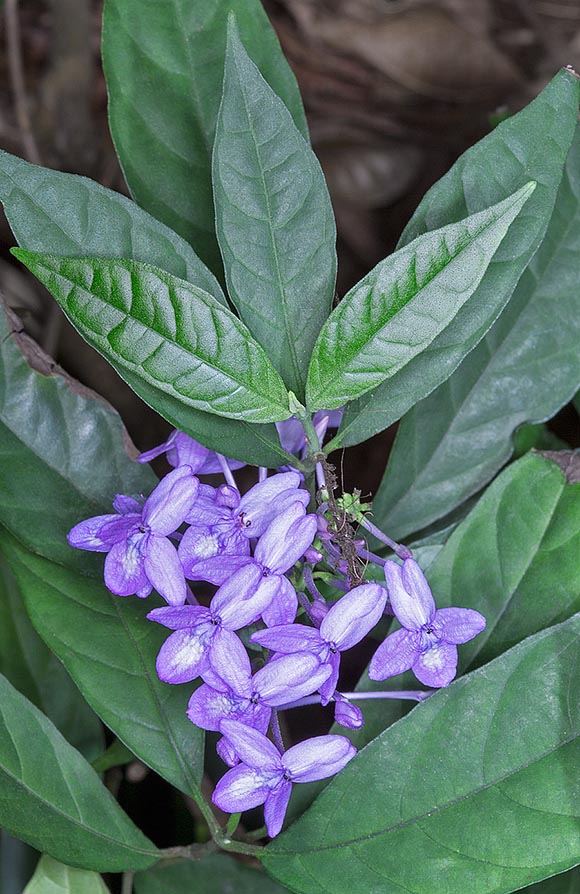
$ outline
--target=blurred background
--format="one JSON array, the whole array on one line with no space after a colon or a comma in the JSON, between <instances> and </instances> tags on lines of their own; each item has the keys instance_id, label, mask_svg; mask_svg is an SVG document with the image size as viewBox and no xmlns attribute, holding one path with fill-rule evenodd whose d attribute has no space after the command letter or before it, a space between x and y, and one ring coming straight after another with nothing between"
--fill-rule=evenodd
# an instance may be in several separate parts
<instances>
[{"instance_id":1,"label":"blurred background","mask_svg":"<svg viewBox=\"0 0 580 894\"><path fill-rule=\"evenodd\" d=\"M375 263L393 250L399 235L426 189L446 171L458 155L505 117L527 104L563 64L580 65L580 0L265 0L265 5L301 87L315 148L328 179L338 223L339 278L338 291L340 296ZM127 191L108 135L106 89L99 58L101 0L0 0L0 146L35 163L86 175L122 193ZM142 450L163 439L169 428L119 380L106 362L81 341L41 286L8 255L14 241L3 217L0 221L0 289L33 336L67 370L110 400L120 411L134 440ZM359 486L370 492L376 488L393 434L390 430L359 449Z\"/></svg>"}]
</instances>

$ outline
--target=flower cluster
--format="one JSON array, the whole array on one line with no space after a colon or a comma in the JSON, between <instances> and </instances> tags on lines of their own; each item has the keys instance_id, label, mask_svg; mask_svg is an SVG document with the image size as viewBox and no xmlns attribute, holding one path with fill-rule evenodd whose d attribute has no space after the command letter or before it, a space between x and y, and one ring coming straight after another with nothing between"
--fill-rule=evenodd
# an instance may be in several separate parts
<instances>
[{"instance_id":1,"label":"flower cluster","mask_svg":"<svg viewBox=\"0 0 580 894\"><path fill-rule=\"evenodd\" d=\"M384 565L385 583L353 581L327 505L322 499L316 512L307 511L312 499L299 472L289 467L271 474L261 469L258 483L241 495L232 473L242 465L212 452L180 432L174 432L164 444L140 456L142 463L164 454L173 468L146 499L118 494L113 504L115 513L88 519L72 528L68 541L74 547L106 553L104 573L106 586L116 595L146 597L154 588L168 605L152 609L146 617L171 631L157 657L157 674L169 684L200 682L188 701L187 716L198 727L220 733L218 752L230 769L217 785L213 801L224 810L236 813L263 803L269 836L280 832L293 783L325 778L341 770L356 752L345 736L330 735L312 738L285 750L277 713L300 702L333 703L336 722L353 730L363 725L363 714L351 695L338 691L341 654L359 644L385 618L396 616L402 628L390 633L374 654L368 671L372 680L381 680L410 669L426 687L444 687L456 676L457 647L482 631L486 621L477 611L455 608L436 610L428 583L407 547L395 547L403 564L368 553L364 541L353 541L360 557ZM302 455L307 447L303 428L297 420L279 424L280 439L287 449ZM320 439L337 420L334 414L320 413L312 420ZM215 592L200 605L188 582L209 583ZM200 482L199 475L222 472L225 482L215 487Z\"/></svg>"}]
</instances>

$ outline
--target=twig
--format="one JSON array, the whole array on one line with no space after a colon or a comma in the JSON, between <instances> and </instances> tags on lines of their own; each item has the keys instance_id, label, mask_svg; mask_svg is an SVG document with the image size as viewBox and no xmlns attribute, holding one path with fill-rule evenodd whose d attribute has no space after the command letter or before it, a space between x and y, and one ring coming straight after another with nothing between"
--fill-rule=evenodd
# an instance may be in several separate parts
<instances>
[{"instance_id":1,"label":"twig","mask_svg":"<svg viewBox=\"0 0 580 894\"><path fill-rule=\"evenodd\" d=\"M40 155L32 131L23 71L21 48L20 26L18 10L18 0L5 0L6 39L8 63L16 116L18 124L24 156L31 162L35 164L41 164Z\"/></svg>"}]
</instances>

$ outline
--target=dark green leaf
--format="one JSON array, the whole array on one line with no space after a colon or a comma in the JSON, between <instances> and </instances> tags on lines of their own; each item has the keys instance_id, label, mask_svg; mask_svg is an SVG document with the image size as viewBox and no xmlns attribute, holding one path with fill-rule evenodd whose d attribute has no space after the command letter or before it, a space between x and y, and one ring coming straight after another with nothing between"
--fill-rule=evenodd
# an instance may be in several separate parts
<instances>
[{"instance_id":1,"label":"dark green leaf","mask_svg":"<svg viewBox=\"0 0 580 894\"><path fill-rule=\"evenodd\" d=\"M44 854L39 862L33 877L22 894L108 894L108 889L100 875L93 872L68 866Z\"/></svg>"},{"instance_id":2,"label":"dark green leaf","mask_svg":"<svg viewBox=\"0 0 580 894\"><path fill-rule=\"evenodd\" d=\"M537 884L522 889L522 894L580 894L580 870L577 868L553 877Z\"/></svg>"},{"instance_id":3,"label":"dark green leaf","mask_svg":"<svg viewBox=\"0 0 580 894\"><path fill-rule=\"evenodd\" d=\"M331 309L336 277L336 233L334 216L322 170L312 150L297 129L287 108L265 81L245 51L232 16L229 23L223 95L217 124L213 160L213 176L217 233L226 273L229 295L245 323L266 350L288 387L302 398L310 356L318 334Z\"/></svg>"},{"instance_id":4,"label":"dark green leaf","mask_svg":"<svg viewBox=\"0 0 580 894\"><path fill-rule=\"evenodd\" d=\"M45 645L33 628L25 609L21 593L4 557L0 552L0 673L51 720L66 739L90 761L104 749L104 739L102 725L80 694L61 664Z\"/></svg>"},{"instance_id":5,"label":"dark green leaf","mask_svg":"<svg viewBox=\"0 0 580 894\"><path fill-rule=\"evenodd\" d=\"M227 306L226 300L217 279L200 260L186 241L127 198L89 179L30 164L22 159L0 150L0 200L3 204L8 221L18 243L26 249L70 257L114 257L127 258L156 265L176 276L189 281L208 292Z\"/></svg>"},{"instance_id":6,"label":"dark green leaf","mask_svg":"<svg viewBox=\"0 0 580 894\"><path fill-rule=\"evenodd\" d=\"M35 866L38 861L38 853L23 842L0 830L0 889L3 894L22 894L24 887L33 874Z\"/></svg>"},{"instance_id":7,"label":"dark green leaf","mask_svg":"<svg viewBox=\"0 0 580 894\"><path fill-rule=\"evenodd\" d=\"M437 337L446 334L460 310L474 294L509 227L533 192L536 184L528 183L507 199L462 221L421 236L383 261L351 290L330 316L315 345L308 375L307 402L310 409L337 408L375 388L405 368L418 355L427 351Z\"/></svg>"},{"instance_id":8,"label":"dark green leaf","mask_svg":"<svg viewBox=\"0 0 580 894\"><path fill-rule=\"evenodd\" d=\"M393 423L446 378L486 333L511 295L521 275L543 238L552 213L565 162L577 122L580 82L573 72L563 69L528 107L504 122L462 156L451 169L425 196L402 237L401 244L405 245L421 234L448 224L485 208L505 198L531 179L536 179L538 186L494 258L474 297L458 314L449 331L434 341L430 350L415 359L406 369L347 409L336 443L346 446L365 440Z\"/></svg>"},{"instance_id":9,"label":"dark green leaf","mask_svg":"<svg viewBox=\"0 0 580 894\"><path fill-rule=\"evenodd\" d=\"M289 108L299 129L307 137L307 129L298 88L259 0L130 0L106 0L103 27L103 62L108 85L110 126L118 154L131 191L141 205L192 243L205 262L217 272L221 267L214 227L214 215L211 185L211 152L221 92L226 40L226 16L232 10L236 13L242 37L250 55L268 82Z\"/></svg>"},{"instance_id":10,"label":"dark green leaf","mask_svg":"<svg viewBox=\"0 0 580 894\"><path fill-rule=\"evenodd\" d=\"M119 739L115 739L111 745L94 759L90 762L96 772L103 773L113 767L123 766L135 760L135 756Z\"/></svg>"},{"instance_id":11,"label":"dark green leaf","mask_svg":"<svg viewBox=\"0 0 580 894\"><path fill-rule=\"evenodd\" d=\"M355 891L428 891L432 894L503 894L576 865L580 855L580 784L577 771L580 749L580 616L576 617L526 640L491 663L436 693L364 749L329 785L308 812L266 849L263 860L268 871L294 891L315 894L324 890L339 894Z\"/></svg>"},{"instance_id":12,"label":"dark green leaf","mask_svg":"<svg viewBox=\"0 0 580 894\"><path fill-rule=\"evenodd\" d=\"M224 855L213 855L194 863L182 863L160 867L137 874L134 882L136 894L192 894L197 891L201 894L283 894L288 890L270 879L262 872Z\"/></svg>"},{"instance_id":13,"label":"dark green leaf","mask_svg":"<svg viewBox=\"0 0 580 894\"><path fill-rule=\"evenodd\" d=\"M114 493L149 493L156 481L149 469L131 461L124 446L127 438L117 414L104 402L56 372L30 340L20 335L19 343L43 374L31 369L8 331L3 314L0 318L0 521L10 533L1 538L37 631L59 657L93 709L139 758L181 789L198 797L203 755L203 734L186 719L187 688L164 685L156 677L155 658L164 633L144 618L151 604L112 596L102 584L102 557L69 548L65 534L80 520L109 511Z\"/></svg>"},{"instance_id":14,"label":"dark green leaf","mask_svg":"<svg viewBox=\"0 0 580 894\"><path fill-rule=\"evenodd\" d=\"M224 416L256 422L272 422L289 418L288 396L282 381L267 359L265 352L236 317L206 292L157 268L137 262L120 260L59 258L16 249L12 252L43 282L84 338L123 374L125 369L143 379L163 395L168 394L187 406Z\"/></svg>"},{"instance_id":15,"label":"dark green leaf","mask_svg":"<svg viewBox=\"0 0 580 894\"><path fill-rule=\"evenodd\" d=\"M45 716L0 675L0 822L6 830L40 850L71 864L99 871L117 871L143 869L157 862L159 853L124 813L87 762L61 735Z\"/></svg>"},{"instance_id":16,"label":"dark green leaf","mask_svg":"<svg viewBox=\"0 0 580 894\"><path fill-rule=\"evenodd\" d=\"M449 379L403 418L384 478L372 505L380 524L394 537L401 538L450 512L467 497L479 490L511 456L514 431L525 422L538 422L553 416L573 395L580 384L580 290L580 130L569 153L554 212L543 243L523 275L510 302L489 333Z\"/></svg>"},{"instance_id":17,"label":"dark green leaf","mask_svg":"<svg viewBox=\"0 0 580 894\"><path fill-rule=\"evenodd\" d=\"M121 257L154 264L174 275L193 283L225 304L226 300L217 281L184 240L142 210L133 202L87 179L32 165L14 156L0 152L0 198L13 231L21 247L36 251L72 257ZM152 405L171 423L207 446L234 458L273 468L290 460L282 449L274 427L223 419L183 405L168 395L162 396L145 382L125 371L126 381L147 404Z\"/></svg>"}]
</instances>

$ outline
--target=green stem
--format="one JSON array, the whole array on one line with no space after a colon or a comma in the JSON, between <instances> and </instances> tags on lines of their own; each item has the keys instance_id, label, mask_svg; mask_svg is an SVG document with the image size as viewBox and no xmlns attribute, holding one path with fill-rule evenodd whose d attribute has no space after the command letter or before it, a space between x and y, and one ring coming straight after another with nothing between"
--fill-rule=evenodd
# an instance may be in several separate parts
<instances>
[{"instance_id":1,"label":"green stem","mask_svg":"<svg viewBox=\"0 0 580 894\"><path fill-rule=\"evenodd\" d=\"M122 885L121 894L132 894L133 886L134 872L124 872L122 878Z\"/></svg>"},{"instance_id":2,"label":"green stem","mask_svg":"<svg viewBox=\"0 0 580 894\"><path fill-rule=\"evenodd\" d=\"M230 815L226 826L224 835L226 839L231 839L235 832L239 824L241 816L241 813L236 813Z\"/></svg>"}]
</instances>

